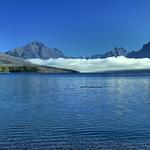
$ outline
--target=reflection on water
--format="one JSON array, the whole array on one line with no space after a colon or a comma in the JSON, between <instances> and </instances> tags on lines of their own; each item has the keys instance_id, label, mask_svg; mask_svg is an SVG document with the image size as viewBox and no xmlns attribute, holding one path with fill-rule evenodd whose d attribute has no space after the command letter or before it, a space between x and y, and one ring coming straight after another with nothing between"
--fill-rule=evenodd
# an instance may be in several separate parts
<instances>
[{"instance_id":1,"label":"reflection on water","mask_svg":"<svg viewBox=\"0 0 150 150\"><path fill-rule=\"evenodd\" d=\"M0 86L0 149L125 149L129 148L138 149L150 149L150 80L150 76L110 76L106 77L101 75L52 75L30 74L2 74L0 77L1 81Z\"/></svg>"}]
</instances>

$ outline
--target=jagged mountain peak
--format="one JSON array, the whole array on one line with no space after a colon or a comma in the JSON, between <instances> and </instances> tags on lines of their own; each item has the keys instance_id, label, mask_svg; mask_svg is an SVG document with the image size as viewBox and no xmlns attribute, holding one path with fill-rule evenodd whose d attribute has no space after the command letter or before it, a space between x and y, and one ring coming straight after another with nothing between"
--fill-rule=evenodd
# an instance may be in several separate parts
<instances>
[{"instance_id":1,"label":"jagged mountain peak","mask_svg":"<svg viewBox=\"0 0 150 150\"><path fill-rule=\"evenodd\" d=\"M38 41L34 40L36 41L33 41L27 44L26 46L33 46L44 47L48 47L42 42Z\"/></svg>"},{"instance_id":2,"label":"jagged mountain peak","mask_svg":"<svg viewBox=\"0 0 150 150\"><path fill-rule=\"evenodd\" d=\"M125 48L119 47L115 47L113 50L109 51L105 54L107 58L108 57L114 57L112 56L116 57L121 56L126 56L127 54L127 50L123 49Z\"/></svg>"}]
</instances>

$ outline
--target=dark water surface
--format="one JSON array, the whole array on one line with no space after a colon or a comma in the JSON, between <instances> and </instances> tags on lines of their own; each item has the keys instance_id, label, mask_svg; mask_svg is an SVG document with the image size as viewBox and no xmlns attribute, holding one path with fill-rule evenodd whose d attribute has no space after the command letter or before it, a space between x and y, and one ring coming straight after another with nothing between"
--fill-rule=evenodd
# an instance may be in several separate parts
<instances>
[{"instance_id":1,"label":"dark water surface","mask_svg":"<svg viewBox=\"0 0 150 150\"><path fill-rule=\"evenodd\" d=\"M88 150L101 149L112 149L117 150L128 149L150 149L150 76L146 75L145 76L115 75L108 76L97 74L59 75L37 74L0 74L0 149L16 150L45 149L69 149L77 150L84 149Z\"/></svg>"}]
</instances>

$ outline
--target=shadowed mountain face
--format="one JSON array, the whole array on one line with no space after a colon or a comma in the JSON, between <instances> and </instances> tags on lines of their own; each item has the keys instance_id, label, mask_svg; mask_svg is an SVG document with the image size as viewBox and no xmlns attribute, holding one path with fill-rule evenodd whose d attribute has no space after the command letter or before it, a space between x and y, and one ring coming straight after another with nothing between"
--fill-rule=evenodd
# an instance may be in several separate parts
<instances>
[{"instance_id":1,"label":"shadowed mountain face","mask_svg":"<svg viewBox=\"0 0 150 150\"><path fill-rule=\"evenodd\" d=\"M144 45L143 45L142 49L138 51L134 51L130 52L127 56L129 58L150 58L150 42L148 43Z\"/></svg>"},{"instance_id":2,"label":"shadowed mountain face","mask_svg":"<svg viewBox=\"0 0 150 150\"><path fill-rule=\"evenodd\" d=\"M49 48L42 43L40 42L32 42L20 48L17 48L13 50L6 52L6 54L16 57L23 58L23 59L36 58L46 59L53 58L64 58L65 56L62 51L59 50L55 48Z\"/></svg>"}]
</instances>

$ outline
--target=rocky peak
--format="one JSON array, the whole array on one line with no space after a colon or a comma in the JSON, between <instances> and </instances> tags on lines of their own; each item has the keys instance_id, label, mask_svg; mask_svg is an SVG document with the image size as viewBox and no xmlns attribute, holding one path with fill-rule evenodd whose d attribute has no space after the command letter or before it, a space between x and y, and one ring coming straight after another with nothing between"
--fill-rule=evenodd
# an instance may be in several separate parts
<instances>
[{"instance_id":1,"label":"rocky peak","mask_svg":"<svg viewBox=\"0 0 150 150\"><path fill-rule=\"evenodd\" d=\"M112 56L116 57L121 56L126 56L127 55L127 51L123 48L121 47L117 48L119 47L115 47L113 50L109 51L105 54L105 57L114 57Z\"/></svg>"},{"instance_id":2,"label":"rocky peak","mask_svg":"<svg viewBox=\"0 0 150 150\"><path fill-rule=\"evenodd\" d=\"M26 44L29 46L33 46L42 47L46 47L44 43L37 41L31 41L33 42Z\"/></svg>"}]
</instances>

